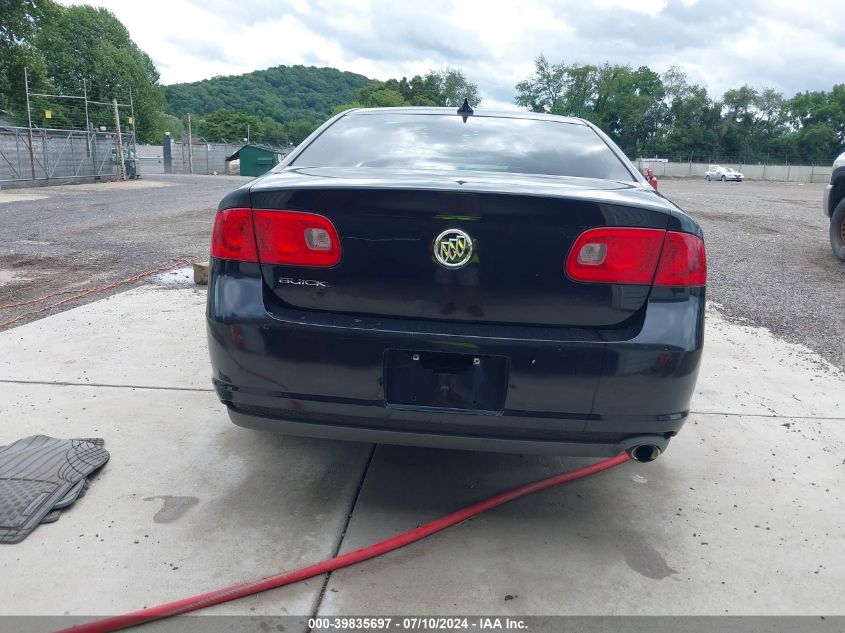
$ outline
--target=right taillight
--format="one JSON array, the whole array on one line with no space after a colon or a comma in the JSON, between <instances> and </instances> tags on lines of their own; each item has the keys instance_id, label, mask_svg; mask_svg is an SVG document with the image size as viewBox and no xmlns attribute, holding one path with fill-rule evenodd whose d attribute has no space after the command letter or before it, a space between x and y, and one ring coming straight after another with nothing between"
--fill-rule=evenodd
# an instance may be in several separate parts
<instances>
[{"instance_id":1,"label":"right taillight","mask_svg":"<svg viewBox=\"0 0 845 633\"><path fill-rule=\"evenodd\" d=\"M663 286L684 287L703 286L706 282L706 261L703 242L695 235L657 229L626 227L600 227L585 231L577 237L566 258L565 271L572 280L585 283L598 283L644 285L652 284Z\"/></svg>"},{"instance_id":2,"label":"right taillight","mask_svg":"<svg viewBox=\"0 0 845 633\"><path fill-rule=\"evenodd\" d=\"M659 286L684 287L693 287L706 285L707 270L705 249L703 241L695 235L684 233L667 231L653 284Z\"/></svg>"}]
</instances>

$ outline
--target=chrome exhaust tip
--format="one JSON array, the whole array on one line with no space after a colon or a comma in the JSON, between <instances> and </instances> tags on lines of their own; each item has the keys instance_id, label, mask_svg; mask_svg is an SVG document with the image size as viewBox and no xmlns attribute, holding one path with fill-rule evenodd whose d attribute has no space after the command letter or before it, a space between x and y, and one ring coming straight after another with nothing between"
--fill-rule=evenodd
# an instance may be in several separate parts
<instances>
[{"instance_id":1,"label":"chrome exhaust tip","mask_svg":"<svg viewBox=\"0 0 845 633\"><path fill-rule=\"evenodd\" d=\"M661 455L661 450L657 445L644 444L632 447L627 451L630 458L634 461L641 463L647 463L655 460Z\"/></svg>"}]
</instances>

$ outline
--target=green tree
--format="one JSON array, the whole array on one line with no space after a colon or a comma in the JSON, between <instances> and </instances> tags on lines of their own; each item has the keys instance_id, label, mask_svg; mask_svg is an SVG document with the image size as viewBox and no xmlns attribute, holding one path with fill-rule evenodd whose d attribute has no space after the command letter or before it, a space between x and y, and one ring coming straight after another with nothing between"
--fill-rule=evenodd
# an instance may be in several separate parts
<instances>
[{"instance_id":1,"label":"green tree","mask_svg":"<svg viewBox=\"0 0 845 633\"><path fill-rule=\"evenodd\" d=\"M287 133L284 125L271 117L265 117L262 121L264 128L264 133L263 138L264 142L276 146L281 146L286 143Z\"/></svg>"},{"instance_id":2,"label":"green tree","mask_svg":"<svg viewBox=\"0 0 845 633\"><path fill-rule=\"evenodd\" d=\"M773 151L778 155L782 151L787 131L786 124L787 114L784 100L782 95L770 88L764 88L761 92L746 84L738 88L726 91L722 99L722 120L720 130L720 148L723 154L735 156L744 161L760 160Z\"/></svg>"},{"instance_id":3,"label":"green tree","mask_svg":"<svg viewBox=\"0 0 845 633\"><path fill-rule=\"evenodd\" d=\"M570 65L551 63L541 54L535 61L535 73L517 84L515 102L532 111L583 117L595 123L609 134L630 156L659 154L673 158L687 158L700 160L733 159L740 161L786 160L828 164L845 146L845 84L834 85L831 91L802 92L788 99L771 88L759 89L746 85L726 91L721 100L710 99L704 86L692 84L679 68L673 66L660 76L647 67L634 68L624 65Z\"/></svg>"},{"instance_id":4,"label":"green tree","mask_svg":"<svg viewBox=\"0 0 845 633\"><path fill-rule=\"evenodd\" d=\"M257 116L221 109L200 119L196 127L196 134L209 142L219 142L238 143L247 138L252 142L259 142L264 141L265 125Z\"/></svg>"},{"instance_id":5,"label":"green tree","mask_svg":"<svg viewBox=\"0 0 845 633\"><path fill-rule=\"evenodd\" d=\"M316 129L317 125L309 120L307 119L299 119L285 123L286 135L286 140L288 144L297 145L301 142Z\"/></svg>"},{"instance_id":6,"label":"green tree","mask_svg":"<svg viewBox=\"0 0 845 633\"><path fill-rule=\"evenodd\" d=\"M170 133L171 137L175 140L182 140L186 135L186 130L185 123L179 118L169 114L161 113L157 120L157 126L153 131L152 135L156 143L160 143L166 133Z\"/></svg>"},{"instance_id":7,"label":"green tree","mask_svg":"<svg viewBox=\"0 0 845 633\"><path fill-rule=\"evenodd\" d=\"M471 106L477 107L481 102L477 85L466 78L462 71L449 67L439 70L429 71L423 79L424 85L433 84L435 91L435 105L443 107L450 107L459 108L466 98Z\"/></svg>"},{"instance_id":8,"label":"green tree","mask_svg":"<svg viewBox=\"0 0 845 633\"><path fill-rule=\"evenodd\" d=\"M361 75L330 68L321 68L301 66L277 66L237 76L221 76L197 82L170 85L165 88L167 112L181 117L190 112L202 117L222 108L254 115L265 121L269 117L281 124L297 120L306 120L315 125L329 117L332 109L339 104L355 101L359 88L377 83Z\"/></svg>"},{"instance_id":9,"label":"green tree","mask_svg":"<svg viewBox=\"0 0 845 633\"><path fill-rule=\"evenodd\" d=\"M364 104L367 107L392 107L408 105L403 96L399 91L387 88L383 88L370 92Z\"/></svg>"},{"instance_id":10,"label":"green tree","mask_svg":"<svg viewBox=\"0 0 845 633\"><path fill-rule=\"evenodd\" d=\"M0 0L0 47L8 47L23 41L29 41L37 29L37 22L43 15L45 2L38 0Z\"/></svg>"},{"instance_id":11,"label":"green tree","mask_svg":"<svg viewBox=\"0 0 845 633\"><path fill-rule=\"evenodd\" d=\"M50 0L0 0L0 110L7 112L19 124L27 121L24 73L26 67L31 87L38 92L51 89L46 65L42 54L33 45L33 40L44 17L56 8Z\"/></svg>"},{"instance_id":12,"label":"green tree","mask_svg":"<svg viewBox=\"0 0 845 633\"><path fill-rule=\"evenodd\" d=\"M658 145L663 114L665 110L663 102L665 91L660 76L645 66L635 69L625 65L572 65L550 63L543 54L535 59L535 70L532 76L516 85L516 103L533 111L582 117L594 122L607 132L623 149L633 155L656 150Z\"/></svg>"},{"instance_id":13,"label":"green tree","mask_svg":"<svg viewBox=\"0 0 845 633\"><path fill-rule=\"evenodd\" d=\"M606 64L598 69L597 80L598 87L593 107L582 113L584 117L594 122L607 132L628 154L633 156L653 153L656 147L656 137L660 122L661 106L665 93L660 76L646 67L641 67L635 70L627 66Z\"/></svg>"},{"instance_id":14,"label":"green tree","mask_svg":"<svg viewBox=\"0 0 845 633\"><path fill-rule=\"evenodd\" d=\"M140 141L159 141L155 136L160 127L160 113L163 107L163 88L158 84L159 74L151 60L132 40L123 24L110 11L85 5L66 7L55 7L42 22L34 38L35 47L42 53L56 89L64 94L81 94L85 79L89 98L94 101L110 102L114 98L123 103L128 102L130 89L133 97L137 131ZM109 125L108 112L97 115L105 121L93 121L99 125Z\"/></svg>"},{"instance_id":15,"label":"green tree","mask_svg":"<svg viewBox=\"0 0 845 633\"><path fill-rule=\"evenodd\" d=\"M359 103L364 107L372 107L368 105L374 92L386 89L385 82L373 82L363 86L358 90L356 100Z\"/></svg>"},{"instance_id":16,"label":"green tree","mask_svg":"<svg viewBox=\"0 0 845 633\"><path fill-rule=\"evenodd\" d=\"M705 88L694 84L690 84L685 74L678 67L671 67L662 77L665 92L664 103L664 114L661 127L662 142L658 142L657 150L665 155L702 160L706 160L719 153L719 126L721 105L712 103Z\"/></svg>"},{"instance_id":17,"label":"green tree","mask_svg":"<svg viewBox=\"0 0 845 633\"><path fill-rule=\"evenodd\" d=\"M559 114L560 107L566 88L566 81L567 69L563 63L557 64L549 63L542 53L535 60L535 71L532 76L516 85L517 94L515 100L516 104L535 112L543 112Z\"/></svg>"},{"instance_id":18,"label":"green tree","mask_svg":"<svg viewBox=\"0 0 845 633\"><path fill-rule=\"evenodd\" d=\"M462 71L454 68L447 67L441 70L430 70L424 76L416 75L409 80L405 76L401 80L391 79L384 82L378 82L365 86L359 90L357 102L363 107L429 106L434 107L459 107L466 97L472 106L477 106L481 102L477 85L466 78Z\"/></svg>"},{"instance_id":19,"label":"green tree","mask_svg":"<svg viewBox=\"0 0 845 633\"><path fill-rule=\"evenodd\" d=\"M338 114L347 110L352 109L361 108L362 106L359 102L355 102L345 103L333 107L330 113L330 116L334 116Z\"/></svg>"},{"instance_id":20,"label":"green tree","mask_svg":"<svg viewBox=\"0 0 845 633\"><path fill-rule=\"evenodd\" d=\"M403 95L409 104L413 106L422 106L435 107L441 105L438 82L438 77L431 71L424 76L418 75L413 76L410 80L404 77L397 83L398 89Z\"/></svg>"},{"instance_id":21,"label":"green tree","mask_svg":"<svg viewBox=\"0 0 845 633\"><path fill-rule=\"evenodd\" d=\"M802 162L819 163L827 163L845 147L845 84L836 84L830 92L820 91L809 91L794 95L786 104L788 124L791 128L789 152Z\"/></svg>"},{"instance_id":22,"label":"green tree","mask_svg":"<svg viewBox=\"0 0 845 633\"><path fill-rule=\"evenodd\" d=\"M559 109L566 115L579 117L586 116L590 111L595 101L599 75L598 67L591 65L571 65L565 67L566 80L562 103Z\"/></svg>"}]
</instances>

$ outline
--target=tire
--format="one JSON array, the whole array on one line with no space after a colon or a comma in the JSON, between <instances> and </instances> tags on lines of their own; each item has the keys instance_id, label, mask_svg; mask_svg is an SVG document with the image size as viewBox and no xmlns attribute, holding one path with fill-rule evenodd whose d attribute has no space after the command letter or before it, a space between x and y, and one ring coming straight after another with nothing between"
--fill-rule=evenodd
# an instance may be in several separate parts
<instances>
[{"instance_id":1,"label":"tire","mask_svg":"<svg viewBox=\"0 0 845 633\"><path fill-rule=\"evenodd\" d=\"M721 177L721 181L724 182L726 182L726 178L723 174Z\"/></svg>"},{"instance_id":2,"label":"tire","mask_svg":"<svg viewBox=\"0 0 845 633\"><path fill-rule=\"evenodd\" d=\"M845 199L842 199L837 205L831 218L830 229L829 233L831 246L833 253L841 260L845 261Z\"/></svg>"},{"instance_id":3,"label":"tire","mask_svg":"<svg viewBox=\"0 0 845 633\"><path fill-rule=\"evenodd\" d=\"M710 180L711 182L711 179L709 175L706 175L705 178L705 180L709 182Z\"/></svg>"}]
</instances>

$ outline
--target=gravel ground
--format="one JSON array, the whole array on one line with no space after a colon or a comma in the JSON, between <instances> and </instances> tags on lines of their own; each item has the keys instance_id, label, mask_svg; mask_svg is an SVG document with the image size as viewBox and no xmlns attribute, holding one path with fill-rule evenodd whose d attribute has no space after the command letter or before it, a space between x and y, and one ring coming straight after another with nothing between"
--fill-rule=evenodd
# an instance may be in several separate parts
<instances>
[{"instance_id":1,"label":"gravel ground","mask_svg":"<svg viewBox=\"0 0 845 633\"><path fill-rule=\"evenodd\" d=\"M833 364L845 369L845 264L833 256L828 239L829 222L821 210L823 184L782 183L749 181L741 183L706 182L702 179L666 179L660 182L660 191L694 217L703 226L708 253L708 299L719 304L726 316L751 324L769 328L774 334L792 342L803 344L819 353Z\"/></svg>"},{"instance_id":2,"label":"gravel ground","mask_svg":"<svg viewBox=\"0 0 845 633\"><path fill-rule=\"evenodd\" d=\"M50 293L82 289L121 280L141 272L173 263L174 259L207 260L211 227L217 204L224 195L249 179L240 177L168 176L161 175L130 182L96 183L33 189L0 191L0 225L3 229L0 245L0 305L25 302ZM0 324L24 316L12 325L18 325L50 313L50 311L26 315L70 296L60 294L48 301L0 310ZM60 306L65 309L101 298L107 293L96 293ZM110 292L124 290L131 286L123 285Z\"/></svg>"},{"instance_id":3,"label":"gravel ground","mask_svg":"<svg viewBox=\"0 0 845 633\"><path fill-rule=\"evenodd\" d=\"M197 176L153 176L139 181L0 192L0 225L4 230L0 248L0 305L28 300L48 293L112 282L167 264L180 257L206 258L213 212L223 195L243 182L245 178ZM828 241L828 221L821 213L822 184L750 182L738 183L707 183L702 180L664 179L660 184L662 192L697 219L705 229L709 262L709 300L719 303L726 316L770 329L777 335L812 348L834 364L845 369L845 265L832 255ZM33 304L0 311L0 323L40 308L43 304ZM99 293L62 305L62 310L104 296ZM28 316L13 325L49 314L45 312Z\"/></svg>"}]
</instances>

